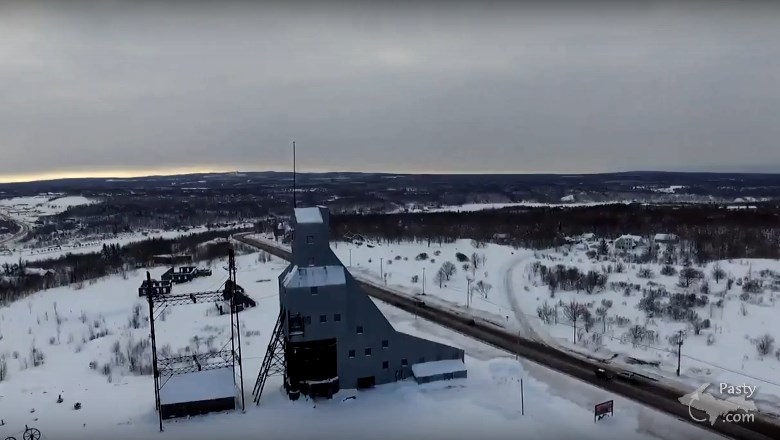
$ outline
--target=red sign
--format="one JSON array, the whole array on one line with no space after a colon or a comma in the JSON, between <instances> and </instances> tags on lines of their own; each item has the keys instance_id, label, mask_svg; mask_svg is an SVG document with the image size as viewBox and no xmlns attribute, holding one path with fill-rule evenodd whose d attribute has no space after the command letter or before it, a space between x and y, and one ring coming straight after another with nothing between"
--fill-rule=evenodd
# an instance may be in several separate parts
<instances>
[{"instance_id":1,"label":"red sign","mask_svg":"<svg viewBox=\"0 0 780 440\"><path fill-rule=\"evenodd\" d=\"M599 420L607 414L614 415L613 411L614 407L613 399L605 402L595 405L594 412L594 421Z\"/></svg>"}]
</instances>

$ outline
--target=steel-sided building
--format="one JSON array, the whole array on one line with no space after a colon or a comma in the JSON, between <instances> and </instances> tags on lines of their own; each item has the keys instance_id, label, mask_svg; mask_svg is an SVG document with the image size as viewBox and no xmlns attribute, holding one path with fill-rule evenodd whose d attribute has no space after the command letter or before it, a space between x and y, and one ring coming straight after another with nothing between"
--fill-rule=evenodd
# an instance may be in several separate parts
<instances>
[{"instance_id":1,"label":"steel-sided building","mask_svg":"<svg viewBox=\"0 0 780 440\"><path fill-rule=\"evenodd\" d=\"M285 343L285 358L288 393L293 397L300 393L314 397L331 396L340 389L366 388L414 376L412 366L446 360L456 361L448 363L452 374L442 373L441 378L465 377L464 354L463 350L396 331L331 250L329 242L329 211L324 207L295 208L293 221L292 258L290 264L279 278L280 306L284 316L282 331Z\"/></svg>"}]
</instances>

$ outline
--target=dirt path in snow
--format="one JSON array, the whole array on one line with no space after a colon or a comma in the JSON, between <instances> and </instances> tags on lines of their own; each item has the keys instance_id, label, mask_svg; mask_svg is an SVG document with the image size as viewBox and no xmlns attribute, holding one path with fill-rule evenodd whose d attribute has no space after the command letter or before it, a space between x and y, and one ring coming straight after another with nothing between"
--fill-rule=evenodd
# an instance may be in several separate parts
<instances>
[{"instance_id":1,"label":"dirt path in snow","mask_svg":"<svg viewBox=\"0 0 780 440\"><path fill-rule=\"evenodd\" d=\"M508 262L503 268L504 272L504 292L514 315L522 330L524 336L542 343L549 345L556 345L542 332L537 331L530 319L523 311L519 304L514 287L514 274L517 269L525 265L533 258L533 254L516 257Z\"/></svg>"}]
</instances>

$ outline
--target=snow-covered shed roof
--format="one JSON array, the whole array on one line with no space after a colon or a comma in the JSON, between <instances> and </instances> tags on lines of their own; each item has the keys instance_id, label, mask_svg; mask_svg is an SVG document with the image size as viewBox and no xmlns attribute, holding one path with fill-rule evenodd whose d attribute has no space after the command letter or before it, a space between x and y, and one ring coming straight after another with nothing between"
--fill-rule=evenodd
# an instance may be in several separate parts
<instances>
[{"instance_id":1,"label":"snow-covered shed roof","mask_svg":"<svg viewBox=\"0 0 780 440\"><path fill-rule=\"evenodd\" d=\"M434 361L414 364L411 366L413 374L416 378L436 376L451 373L456 373L466 371L465 363L461 360L443 360L439 361Z\"/></svg>"},{"instance_id":2,"label":"snow-covered shed roof","mask_svg":"<svg viewBox=\"0 0 780 440\"><path fill-rule=\"evenodd\" d=\"M220 399L234 397L236 393L232 367L211 370L194 372L172 376L160 390L160 401L162 405Z\"/></svg>"},{"instance_id":3,"label":"snow-covered shed roof","mask_svg":"<svg viewBox=\"0 0 780 440\"><path fill-rule=\"evenodd\" d=\"M283 281L284 288L293 288L310 287L334 285L342 285L346 283L346 279L343 266L325 266L303 267L294 266L286 276Z\"/></svg>"},{"instance_id":4,"label":"snow-covered shed roof","mask_svg":"<svg viewBox=\"0 0 780 440\"><path fill-rule=\"evenodd\" d=\"M627 234L619 237L614 241L621 240L630 240L635 242L639 242L643 241L641 236Z\"/></svg>"},{"instance_id":5,"label":"snow-covered shed roof","mask_svg":"<svg viewBox=\"0 0 780 440\"><path fill-rule=\"evenodd\" d=\"M319 208L315 207L307 207L305 208L295 208L294 212L295 216L296 222L300 224L305 223L323 223L323 219Z\"/></svg>"}]
</instances>

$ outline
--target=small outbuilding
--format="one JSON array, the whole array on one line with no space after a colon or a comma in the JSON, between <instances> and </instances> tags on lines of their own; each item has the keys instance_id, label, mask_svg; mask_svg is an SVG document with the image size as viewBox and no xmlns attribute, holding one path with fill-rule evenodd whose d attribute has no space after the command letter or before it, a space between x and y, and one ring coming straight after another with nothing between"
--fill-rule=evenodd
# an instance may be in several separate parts
<instances>
[{"instance_id":1,"label":"small outbuilding","mask_svg":"<svg viewBox=\"0 0 780 440\"><path fill-rule=\"evenodd\" d=\"M660 233L655 235L653 241L658 244L675 244L679 242L678 236L674 234L664 234Z\"/></svg>"},{"instance_id":2,"label":"small outbuilding","mask_svg":"<svg viewBox=\"0 0 780 440\"><path fill-rule=\"evenodd\" d=\"M463 361L458 359L434 361L414 364L411 367L415 381L420 384L443 380L447 380L467 377L467 370Z\"/></svg>"},{"instance_id":3,"label":"small outbuilding","mask_svg":"<svg viewBox=\"0 0 780 440\"><path fill-rule=\"evenodd\" d=\"M213 369L171 376L160 389L160 411L163 418L183 417L222 411L234 410L236 406L236 399L237 391L232 367Z\"/></svg>"}]
</instances>

